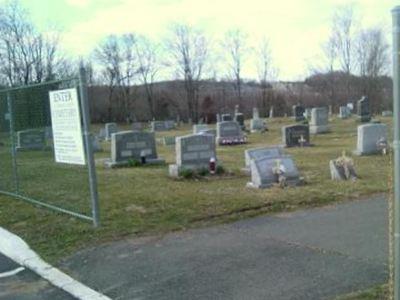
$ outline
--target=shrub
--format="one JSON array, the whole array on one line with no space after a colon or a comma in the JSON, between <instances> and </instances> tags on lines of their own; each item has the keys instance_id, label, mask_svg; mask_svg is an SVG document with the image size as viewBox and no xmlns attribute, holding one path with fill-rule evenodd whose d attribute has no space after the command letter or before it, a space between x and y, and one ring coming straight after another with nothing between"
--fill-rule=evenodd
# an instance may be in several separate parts
<instances>
[{"instance_id":1,"label":"shrub","mask_svg":"<svg viewBox=\"0 0 400 300\"><path fill-rule=\"evenodd\" d=\"M216 169L216 174L220 175L225 173L225 170L223 166L222 165L218 165Z\"/></svg>"},{"instance_id":2,"label":"shrub","mask_svg":"<svg viewBox=\"0 0 400 300\"><path fill-rule=\"evenodd\" d=\"M181 171L180 169L179 176L184 178L187 179L193 178L195 175L194 171L191 169L182 169Z\"/></svg>"},{"instance_id":3,"label":"shrub","mask_svg":"<svg viewBox=\"0 0 400 300\"><path fill-rule=\"evenodd\" d=\"M131 167L136 167L141 165L141 162L135 159L132 159L128 160L128 166Z\"/></svg>"}]
</instances>

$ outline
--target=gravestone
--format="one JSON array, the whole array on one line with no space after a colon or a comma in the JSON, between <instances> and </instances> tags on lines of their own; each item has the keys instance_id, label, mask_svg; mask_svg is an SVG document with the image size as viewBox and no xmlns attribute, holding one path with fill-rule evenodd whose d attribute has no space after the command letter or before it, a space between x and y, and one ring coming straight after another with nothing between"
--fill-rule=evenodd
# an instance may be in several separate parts
<instances>
[{"instance_id":1,"label":"gravestone","mask_svg":"<svg viewBox=\"0 0 400 300\"><path fill-rule=\"evenodd\" d=\"M309 129L311 134L314 134L325 133L329 131L328 121L329 119L329 113L326 107L320 107L318 108L313 108L311 112L311 119L309 125Z\"/></svg>"},{"instance_id":2,"label":"gravestone","mask_svg":"<svg viewBox=\"0 0 400 300\"><path fill-rule=\"evenodd\" d=\"M197 124L193 125L193 134L197 134L203 132L203 131L207 131L209 129L207 125L208 124Z\"/></svg>"},{"instance_id":3,"label":"gravestone","mask_svg":"<svg viewBox=\"0 0 400 300\"><path fill-rule=\"evenodd\" d=\"M151 131L156 132L163 131L167 131L171 130L175 128L175 122L170 120L171 121L152 121L151 124Z\"/></svg>"},{"instance_id":4,"label":"gravestone","mask_svg":"<svg viewBox=\"0 0 400 300\"><path fill-rule=\"evenodd\" d=\"M243 113L236 113L234 117L234 121L236 121L240 126L242 130L245 130L244 116Z\"/></svg>"},{"instance_id":5,"label":"gravestone","mask_svg":"<svg viewBox=\"0 0 400 300\"><path fill-rule=\"evenodd\" d=\"M269 118L274 118L274 108L275 107L271 106L269 114Z\"/></svg>"},{"instance_id":6,"label":"gravestone","mask_svg":"<svg viewBox=\"0 0 400 300\"><path fill-rule=\"evenodd\" d=\"M221 120L224 121L232 121L232 116L229 114L222 114L221 116Z\"/></svg>"},{"instance_id":7,"label":"gravestone","mask_svg":"<svg viewBox=\"0 0 400 300\"><path fill-rule=\"evenodd\" d=\"M256 160L251 160L250 164L251 174L251 181L247 185L248 187L257 188L269 188L274 184L278 183L278 175L274 172L275 168L280 167L280 169L284 171L284 175L286 179L286 184L290 186L294 186L299 184L300 180L299 173L297 168L291 156L286 155L282 156L272 157L267 157Z\"/></svg>"},{"instance_id":8,"label":"gravestone","mask_svg":"<svg viewBox=\"0 0 400 300\"><path fill-rule=\"evenodd\" d=\"M251 119L250 122L250 130L252 133L259 132L264 132L266 129L266 125L263 119Z\"/></svg>"},{"instance_id":9,"label":"gravestone","mask_svg":"<svg viewBox=\"0 0 400 300\"><path fill-rule=\"evenodd\" d=\"M350 180L348 179L355 181L357 178L357 174L356 174L353 160L345 155L345 152L343 152L342 156L334 160L330 160L329 164L331 176L332 181L333 180Z\"/></svg>"},{"instance_id":10,"label":"gravestone","mask_svg":"<svg viewBox=\"0 0 400 300\"><path fill-rule=\"evenodd\" d=\"M250 173L250 168L251 160L257 160L263 158L274 157L278 157L284 155L283 149L282 146L267 146L269 147L264 147L249 149L245 150L245 167L241 170L246 173Z\"/></svg>"},{"instance_id":11,"label":"gravestone","mask_svg":"<svg viewBox=\"0 0 400 300\"><path fill-rule=\"evenodd\" d=\"M302 146L310 146L310 137L309 126L307 125L288 125L290 126L286 126L282 127L282 143L287 146L285 147Z\"/></svg>"},{"instance_id":12,"label":"gravestone","mask_svg":"<svg viewBox=\"0 0 400 300\"><path fill-rule=\"evenodd\" d=\"M349 104L348 102L346 106L349 108L350 112L353 112L354 108L354 104L351 102L349 102Z\"/></svg>"},{"instance_id":13,"label":"gravestone","mask_svg":"<svg viewBox=\"0 0 400 300\"><path fill-rule=\"evenodd\" d=\"M222 145L227 145L242 144L247 142L246 137L244 136L242 131L238 123L234 121L224 121L226 122L221 122L217 123L217 134L216 141L217 139L217 144Z\"/></svg>"},{"instance_id":14,"label":"gravestone","mask_svg":"<svg viewBox=\"0 0 400 300\"><path fill-rule=\"evenodd\" d=\"M132 122L132 130L135 131L139 131L143 130L143 126L142 123L138 122L134 122L133 124Z\"/></svg>"},{"instance_id":15,"label":"gravestone","mask_svg":"<svg viewBox=\"0 0 400 300\"><path fill-rule=\"evenodd\" d=\"M354 154L359 155L363 155L376 154L381 152L381 150L378 143L383 140L387 140L387 125L383 124L366 124L358 126L357 131L357 148L354 152Z\"/></svg>"},{"instance_id":16,"label":"gravestone","mask_svg":"<svg viewBox=\"0 0 400 300\"><path fill-rule=\"evenodd\" d=\"M46 137L45 132L44 130L34 129L30 129L28 130L18 131L17 134L17 142L16 149L17 151L30 150L44 150L46 147Z\"/></svg>"},{"instance_id":17,"label":"gravestone","mask_svg":"<svg viewBox=\"0 0 400 300\"><path fill-rule=\"evenodd\" d=\"M293 117L295 120L296 121L303 121L304 119L304 113L305 111L304 107L303 107L299 105L294 105L292 108L293 113Z\"/></svg>"},{"instance_id":18,"label":"gravestone","mask_svg":"<svg viewBox=\"0 0 400 300\"><path fill-rule=\"evenodd\" d=\"M357 102L357 114L359 121L364 122L369 122L371 119L370 108L369 101L368 97L364 96Z\"/></svg>"},{"instance_id":19,"label":"gravestone","mask_svg":"<svg viewBox=\"0 0 400 300\"><path fill-rule=\"evenodd\" d=\"M100 128L98 136L99 139L104 140L106 139L106 132L105 128Z\"/></svg>"},{"instance_id":20,"label":"gravestone","mask_svg":"<svg viewBox=\"0 0 400 300\"><path fill-rule=\"evenodd\" d=\"M176 164L169 166L169 175L173 177L178 177L180 172L185 169L195 170L208 169L211 158L216 159L216 151L215 136L207 134L194 134L192 135L182 136L176 138Z\"/></svg>"},{"instance_id":21,"label":"gravestone","mask_svg":"<svg viewBox=\"0 0 400 300\"><path fill-rule=\"evenodd\" d=\"M311 114L312 108L306 108L304 113L304 117L308 120L312 119L311 118Z\"/></svg>"},{"instance_id":22,"label":"gravestone","mask_svg":"<svg viewBox=\"0 0 400 300\"><path fill-rule=\"evenodd\" d=\"M116 123L106 123L105 126L105 138L108 142L111 138L112 134L116 133L118 132L118 128Z\"/></svg>"},{"instance_id":23,"label":"gravestone","mask_svg":"<svg viewBox=\"0 0 400 300\"><path fill-rule=\"evenodd\" d=\"M154 133L150 132L126 131L115 133L111 135L111 159L106 161L105 164L108 167L112 167L128 165L132 161L142 162L142 157L145 157L145 163L153 164L160 163L164 163L164 160L157 157L156 145Z\"/></svg>"},{"instance_id":24,"label":"gravestone","mask_svg":"<svg viewBox=\"0 0 400 300\"><path fill-rule=\"evenodd\" d=\"M266 130L266 126L265 122L261 119L260 120L258 108L253 108L253 116L251 120L250 121L250 132L254 133L255 132L262 132Z\"/></svg>"},{"instance_id":25,"label":"gravestone","mask_svg":"<svg viewBox=\"0 0 400 300\"><path fill-rule=\"evenodd\" d=\"M393 114L392 111L388 110L382 112L382 117L392 117Z\"/></svg>"},{"instance_id":26,"label":"gravestone","mask_svg":"<svg viewBox=\"0 0 400 300\"><path fill-rule=\"evenodd\" d=\"M172 130L176 128L176 124L174 120L168 120L163 122L165 122L165 128L168 130Z\"/></svg>"},{"instance_id":27,"label":"gravestone","mask_svg":"<svg viewBox=\"0 0 400 300\"><path fill-rule=\"evenodd\" d=\"M259 112L258 108L254 107L253 110L252 115L252 119L259 119L259 117L260 119Z\"/></svg>"},{"instance_id":28,"label":"gravestone","mask_svg":"<svg viewBox=\"0 0 400 300\"><path fill-rule=\"evenodd\" d=\"M95 152L99 152L103 151L100 143L99 137L96 136L92 134L91 133L90 138L92 145L92 151Z\"/></svg>"},{"instance_id":29,"label":"gravestone","mask_svg":"<svg viewBox=\"0 0 400 300\"><path fill-rule=\"evenodd\" d=\"M339 109L339 118L342 119L346 119L351 116L351 112L348 106L340 106Z\"/></svg>"}]
</instances>

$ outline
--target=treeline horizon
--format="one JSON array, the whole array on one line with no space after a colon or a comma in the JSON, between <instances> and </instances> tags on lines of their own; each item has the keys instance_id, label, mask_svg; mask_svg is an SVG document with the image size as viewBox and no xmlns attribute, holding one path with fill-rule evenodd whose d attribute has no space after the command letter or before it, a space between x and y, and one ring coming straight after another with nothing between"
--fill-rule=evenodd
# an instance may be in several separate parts
<instances>
[{"instance_id":1,"label":"treeline horizon","mask_svg":"<svg viewBox=\"0 0 400 300\"><path fill-rule=\"evenodd\" d=\"M352 6L342 6L334 12L331 23L331 32L321 47L321 60L309 64L309 76L303 81L279 81L279 68L274 63L271 53L272 46L265 36L256 47L250 47L247 34L238 28L227 31L221 40L214 41L199 28L185 24L172 24L168 35L161 41L154 41L134 32L118 35L109 35L100 42L89 56L78 59L69 57L62 52L57 35L39 31L31 21L29 14L17 0L11 0L0 8L0 84L5 88L39 83L76 76L79 64L87 69L92 120L98 122L147 120L173 118L197 122L201 119L214 120L216 113L233 111L236 105L248 116L253 106L258 107L263 116L267 116L272 106L276 116L290 114L292 104L302 104L306 106L328 105L337 110L340 105L361 98L364 94L371 99L371 107L374 112L390 108L391 91L389 48L384 29L378 26L364 28L357 25L356 15ZM251 62L257 68L257 79L243 79L243 67Z\"/></svg>"}]
</instances>

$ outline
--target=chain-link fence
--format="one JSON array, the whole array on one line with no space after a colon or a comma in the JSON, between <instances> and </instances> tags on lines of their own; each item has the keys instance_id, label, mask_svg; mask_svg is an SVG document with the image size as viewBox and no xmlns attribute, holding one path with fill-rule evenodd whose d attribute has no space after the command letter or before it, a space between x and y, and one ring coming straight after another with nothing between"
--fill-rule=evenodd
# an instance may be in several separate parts
<instances>
[{"instance_id":1,"label":"chain-link fence","mask_svg":"<svg viewBox=\"0 0 400 300\"><path fill-rule=\"evenodd\" d=\"M92 152L88 127L88 120L85 78L82 71L81 78L77 78L0 91L0 193L27 201L37 205L92 221L97 225L97 190ZM85 163L81 165L56 162L51 106L49 95L51 91L59 91L67 89L76 89L78 107L77 111L79 124L83 130L79 130L85 159ZM58 130L58 135L63 135L62 131ZM63 145L64 149L70 145Z\"/></svg>"}]
</instances>

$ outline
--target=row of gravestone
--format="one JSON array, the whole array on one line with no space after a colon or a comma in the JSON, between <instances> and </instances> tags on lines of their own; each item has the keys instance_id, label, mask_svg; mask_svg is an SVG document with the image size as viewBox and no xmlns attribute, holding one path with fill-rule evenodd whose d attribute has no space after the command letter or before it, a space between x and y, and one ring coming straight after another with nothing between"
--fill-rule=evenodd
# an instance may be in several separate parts
<instances>
[{"instance_id":1,"label":"row of gravestone","mask_svg":"<svg viewBox=\"0 0 400 300\"><path fill-rule=\"evenodd\" d=\"M17 132L16 141L16 151L42 150L52 149L52 127L46 127L43 129L34 129L22 130ZM101 151L102 149L99 141L97 137L93 135L91 135L92 146L92 150L95 152Z\"/></svg>"},{"instance_id":2,"label":"row of gravestone","mask_svg":"<svg viewBox=\"0 0 400 300\"><path fill-rule=\"evenodd\" d=\"M357 113L358 119L362 122L369 122L371 119L370 106L368 97L364 96L359 100L357 102ZM293 118L297 121L302 121L305 119L312 119L312 110L314 109L309 108L305 108L300 105L294 105L292 108L293 114ZM345 119L351 116L353 107L353 103L349 103L345 106L339 106L339 118ZM390 112L386 111L381 115L385 116L389 116ZM326 107L326 109L328 116L332 113ZM321 107L317 109L322 109Z\"/></svg>"}]
</instances>

